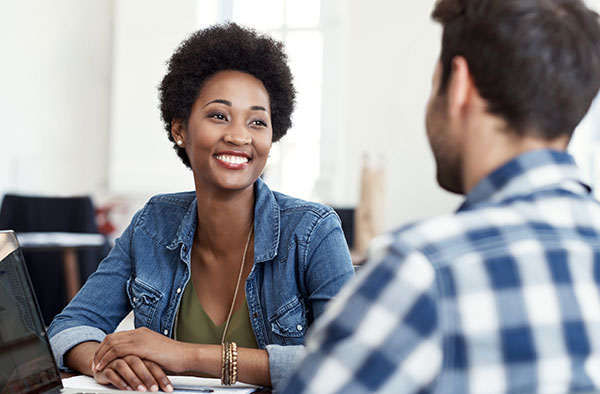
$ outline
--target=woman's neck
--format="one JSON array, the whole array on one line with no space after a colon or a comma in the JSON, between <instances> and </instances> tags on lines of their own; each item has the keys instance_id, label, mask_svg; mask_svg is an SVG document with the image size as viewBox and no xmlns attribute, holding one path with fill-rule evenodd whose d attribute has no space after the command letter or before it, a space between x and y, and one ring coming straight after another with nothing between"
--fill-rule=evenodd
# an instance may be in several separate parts
<instances>
[{"instance_id":1,"label":"woman's neck","mask_svg":"<svg viewBox=\"0 0 600 394\"><path fill-rule=\"evenodd\" d=\"M237 252L238 245L245 245L254 217L254 206L255 200L254 187L251 186L241 191L224 193L213 193L196 187L198 221L194 239L194 246L210 250L213 254L225 256L230 253Z\"/></svg>"}]
</instances>

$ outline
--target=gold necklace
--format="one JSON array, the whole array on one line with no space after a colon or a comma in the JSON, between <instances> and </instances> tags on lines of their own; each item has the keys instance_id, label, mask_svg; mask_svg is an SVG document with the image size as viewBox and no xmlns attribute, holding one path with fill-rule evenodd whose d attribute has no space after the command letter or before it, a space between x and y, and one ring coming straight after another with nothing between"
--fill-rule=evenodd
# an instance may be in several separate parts
<instances>
[{"instance_id":1,"label":"gold necklace","mask_svg":"<svg viewBox=\"0 0 600 394\"><path fill-rule=\"evenodd\" d=\"M238 277L231 306L229 311L224 330L221 343L223 345L231 318L234 306L242 276L245 263L246 256L250 241L253 230L253 222L252 222L245 246Z\"/></svg>"}]
</instances>

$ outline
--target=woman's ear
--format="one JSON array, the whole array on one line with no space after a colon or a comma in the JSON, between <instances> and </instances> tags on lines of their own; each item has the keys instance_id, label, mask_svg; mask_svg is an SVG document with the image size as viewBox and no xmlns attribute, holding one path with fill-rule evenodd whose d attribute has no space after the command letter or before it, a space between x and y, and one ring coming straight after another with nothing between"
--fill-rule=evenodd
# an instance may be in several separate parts
<instances>
[{"instance_id":1,"label":"woman's ear","mask_svg":"<svg viewBox=\"0 0 600 394\"><path fill-rule=\"evenodd\" d=\"M171 124L171 134L176 143L179 147L184 147L185 145L185 127L183 123L180 119L172 119Z\"/></svg>"}]
</instances>

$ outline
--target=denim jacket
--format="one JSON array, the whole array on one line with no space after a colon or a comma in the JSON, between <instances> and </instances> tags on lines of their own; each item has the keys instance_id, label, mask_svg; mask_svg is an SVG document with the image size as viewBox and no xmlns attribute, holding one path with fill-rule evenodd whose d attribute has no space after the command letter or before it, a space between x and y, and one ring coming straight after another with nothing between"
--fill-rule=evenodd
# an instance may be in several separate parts
<instances>
[{"instance_id":1,"label":"denim jacket","mask_svg":"<svg viewBox=\"0 0 600 394\"><path fill-rule=\"evenodd\" d=\"M291 370L295 360L304 352L303 343L308 326L323 313L326 304L354 274L353 268L338 216L330 207L297 199L272 191L259 179L255 184L254 265L245 283L245 290L252 328L259 347L268 351L272 384L275 389ZM63 358L66 351L85 341L102 341L107 333L113 332L122 319L133 309L135 327L146 327L173 338L174 325L183 291L190 277L190 254L197 222L197 205L194 191L154 196L134 217L109 254L71 302L51 323L48 334L59 368L66 369Z\"/></svg>"}]
</instances>

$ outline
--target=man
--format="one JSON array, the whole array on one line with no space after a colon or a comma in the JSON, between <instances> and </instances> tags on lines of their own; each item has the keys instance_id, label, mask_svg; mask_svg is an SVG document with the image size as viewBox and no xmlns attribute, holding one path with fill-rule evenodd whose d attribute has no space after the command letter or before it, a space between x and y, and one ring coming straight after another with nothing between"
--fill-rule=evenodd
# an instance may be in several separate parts
<instances>
[{"instance_id":1,"label":"man","mask_svg":"<svg viewBox=\"0 0 600 394\"><path fill-rule=\"evenodd\" d=\"M371 248L370 261L354 284L344 290L319 322L307 344L308 355L289 381L284 393L339 393L402 392L497 393L562 392L600 389L600 205L594 201L571 156L565 150L573 131L588 109L600 86L600 28L597 16L579 0L439 0L431 16L443 26L442 51L435 73L426 117L427 133L436 161L438 184L450 191L467 195L457 213L424 221L379 238Z\"/></svg>"}]
</instances>

